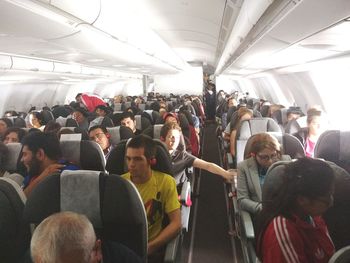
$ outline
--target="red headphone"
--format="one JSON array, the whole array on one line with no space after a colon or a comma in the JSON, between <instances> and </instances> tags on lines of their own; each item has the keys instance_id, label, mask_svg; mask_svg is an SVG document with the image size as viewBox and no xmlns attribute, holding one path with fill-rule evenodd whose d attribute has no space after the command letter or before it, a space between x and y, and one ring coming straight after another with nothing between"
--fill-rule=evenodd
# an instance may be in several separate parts
<instances>
[{"instance_id":1,"label":"red headphone","mask_svg":"<svg viewBox=\"0 0 350 263\"><path fill-rule=\"evenodd\" d=\"M156 165L157 161L158 160L154 157L152 157L149 161L151 166L152 166Z\"/></svg>"}]
</instances>

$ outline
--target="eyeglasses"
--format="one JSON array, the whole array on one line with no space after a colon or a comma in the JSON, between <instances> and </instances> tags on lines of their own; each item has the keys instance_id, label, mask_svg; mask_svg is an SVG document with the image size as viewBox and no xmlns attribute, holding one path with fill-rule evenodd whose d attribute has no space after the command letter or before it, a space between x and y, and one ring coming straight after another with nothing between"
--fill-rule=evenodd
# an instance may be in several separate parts
<instances>
[{"instance_id":1,"label":"eyeglasses","mask_svg":"<svg viewBox=\"0 0 350 263\"><path fill-rule=\"evenodd\" d=\"M103 138L105 134L103 133L98 133L94 136L90 136L90 138L89 136L90 140L102 139Z\"/></svg>"},{"instance_id":2,"label":"eyeglasses","mask_svg":"<svg viewBox=\"0 0 350 263\"><path fill-rule=\"evenodd\" d=\"M257 155L259 158L260 159L263 161L269 161L271 159L273 161L277 160L279 158L279 154L277 153L275 153L270 155L264 154L257 154Z\"/></svg>"}]
</instances>

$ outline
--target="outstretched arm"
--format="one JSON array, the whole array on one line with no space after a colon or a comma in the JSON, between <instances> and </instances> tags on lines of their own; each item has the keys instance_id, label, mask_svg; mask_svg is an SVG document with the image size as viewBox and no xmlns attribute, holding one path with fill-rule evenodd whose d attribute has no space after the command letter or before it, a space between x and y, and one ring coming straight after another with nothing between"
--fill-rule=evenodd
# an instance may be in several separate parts
<instances>
[{"instance_id":1,"label":"outstretched arm","mask_svg":"<svg viewBox=\"0 0 350 263\"><path fill-rule=\"evenodd\" d=\"M212 173L219 175L225 180L229 183L233 183L234 179L234 178L237 174L236 170L227 171L222 168L214 163L205 161L201 159L197 158L196 158L193 163L193 167L206 170Z\"/></svg>"}]
</instances>

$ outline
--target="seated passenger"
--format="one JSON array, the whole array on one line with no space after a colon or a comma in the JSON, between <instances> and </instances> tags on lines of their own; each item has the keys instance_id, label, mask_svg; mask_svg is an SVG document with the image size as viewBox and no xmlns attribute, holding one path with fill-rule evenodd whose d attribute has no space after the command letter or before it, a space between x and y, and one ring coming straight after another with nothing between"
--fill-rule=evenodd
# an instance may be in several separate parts
<instances>
[{"instance_id":1,"label":"seated passenger","mask_svg":"<svg viewBox=\"0 0 350 263\"><path fill-rule=\"evenodd\" d=\"M302 113L300 108L298 107L289 107L287 111L287 118L286 123L290 122L288 121L299 119L297 118L301 117Z\"/></svg>"},{"instance_id":2,"label":"seated passenger","mask_svg":"<svg viewBox=\"0 0 350 263\"><path fill-rule=\"evenodd\" d=\"M232 156L235 156L236 152L235 153L236 141L236 137L237 131L240 126L241 122L242 122L245 120L251 120L249 119L253 118L253 111L245 107L241 107L243 108L239 108L237 115L237 120L232 129L229 133L230 148L230 152ZM230 129L225 129L225 135L227 139L227 131ZM230 126L230 123L227 125Z\"/></svg>"},{"instance_id":3,"label":"seated passenger","mask_svg":"<svg viewBox=\"0 0 350 263\"><path fill-rule=\"evenodd\" d=\"M111 152L113 148L113 147L110 142L110 135L105 127L98 125L90 128L88 132L89 134L89 139L98 143L103 151L105 158L107 159Z\"/></svg>"},{"instance_id":4,"label":"seated passenger","mask_svg":"<svg viewBox=\"0 0 350 263\"><path fill-rule=\"evenodd\" d=\"M281 186L276 189L274 193L267 194L269 200L263 200L263 208L259 217L260 225L260 229L257 247L257 254L260 260L265 263L277 262L281 263L288 262L295 262L308 263L312 262L327 263L334 252L334 246L329 236L327 227L321 216L332 204L333 200L334 176L333 171L329 165L325 162L320 160L308 158L303 158L285 165L284 170ZM270 176L265 179L267 185Z\"/></svg>"},{"instance_id":5,"label":"seated passenger","mask_svg":"<svg viewBox=\"0 0 350 263\"><path fill-rule=\"evenodd\" d=\"M35 128L41 130L39 131L43 131L45 127L44 122L43 116L41 112L36 112L34 111L29 113L29 121L28 128Z\"/></svg>"},{"instance_id":6,"label":"seated passenger","mask_svg":"<svg viewBox=\"0 0 350 263\"><path fill-rule=\"evenodd\" d=\"M77 108L75 108L73 114L72 113L72 118L76 120L78 124L79 127L85 130L88 130L89 125L87 117L88 116L88 112L83 108L79 107Z\"/></svg>"},{"instance_id":7,"label":"seated passenger","mask_svg":"<svg viewBox=\"0 0 350 263\"><path fill-rule=\"evenodd\" d=\"M190 154L184 150L184 146L180 144L181 128L177 123L173 122L168 123L164 124L160 132L160 138L166 145L172 159L173 165L174 176L177 185L181 185L183 183L187 180L185 169L188 168L193 167L206 170L212 173L219 175L228 182L231 184L236 173L227 171L222 168L214 163L208 162L194 156Z\"/></svg>"},{"instance_id":8,"label":"seated passenger","mask_svg":"<svg viewBox=\"0 0 350 263\"><path fill-rule=\"evenodd\" d=\"M146 209L148 224L148 248L149 262L162 262L158 259L163 258L164 246L178 234L181 228L181 222L180 205L176 188L176 181L169 175L153 170L151 166L155 161L156 147L154 142L150 137L143 135L138 135L130 140L126 149L126 159L129 172L123 175L122 177L132 182L136 187L140 194ZM169 224L163 227L163 220L167 216L169 220Z\"/></svg>"},{"instance_id":9,"label":"seated passenger","mask_svg":"<svg viewBox=\"0 0 350 263\"><path fill-rule=\"evenodd\" d=\"M22 141L23 148L22 149L22 153L21 161L26 168L27 172L23 185L24 192L28 197L32 190L45 178L49 175L56 172L60 172L64 170L75 170L79 169L78 167L65 161L66 160L60 159L62 155L59 142L57 137L53 134L40 132L32 132L25 136Z\"/></svg>"},{"instance_id":10,"label":"seated passenger","mask_svg":"<svg viewBox=\"0 0 350 263\"><path fill-rule=\"evenodd\" d=\"M114 242L106 243L96 238L93 226L85 215L69 212L61 212L52 215L43 220L35 230L32 237L30 247L32 259L34 263L51 263L55 262L74 263L96 263L100 262L109 263L113 263L117 262L124 263L140 263L141 259L136 254L126 247L120 244Z\"/></svg>"},{"instance_id":11,"label":"seated passenger","mask_svg":"<svg viewBox=\"0 0 350 263\"><path fill-rule=\"evenodd\" d=\"M261 191L268 168L275 162L281 159L281 148L276 138L267 133L261 133L254 136L251 146L250 158L238 163L237 168L237 198L240 208L251 213L253 215L257 214L262 210L261 195ZM283 159L290 159L288 155Z\"/></svg>"},{"instance_id":12,"label":"seated passenger","mask_svg":"<svg viewBox=\"0 0 350 263\"><path fill-rule=\"evenodd\" d=\"M26 133L23 129L15 127L12 127L8 128L4 135L4 141L3 139L4 144L13 143L17 143L21 142L22 138L24 137Z\"/></svg>"},{"instance_id":13,"label":"seated passenger","mask_svg":"<svg viewBox=\"0 0 350 263\"><path fill-rule=\"evenodd\" d=\"M132 130L135 135L137 135L141 134L141 130L136 129L136 123L135 118L133 113L129 111L126 111L122 113L121 118L121 125L124 126L128 127Z\"/></svg>"},{"instance_id":14,"label":"seated passenger","mask_svg":"<svg viewBox=\"0 0 350 263\"><path fill-rule=\"evenodd\" d=\"M322 121L322 111L316 108L312 108L307 111L307 128L305 129L301 129L298 133L294 134L301 142L303 144L305 151L306 156L310 157L314 157L314 152L315 146L319 137L324 130L323 124Z\"/></svg>"},{"instance_id":15,"label":"seated passenger","mask_svg":"<svg viewBox=\"0 0 350 263\"><path fill-rule=\"evenodd\" d=\"M104 117L110 113L110 111L109 107L108 107L104 105L99 105L95 108L95 112L98 117Z\"/></svg>"},{"instance_id":16,"label":"seated passenger","mask_svg":"<svg viewBox=\"0 0 350 263\"><path fill-rule=\"evenodd\" d=\"M4 134L5 136L6 131L8 128L13 126L13 125L10 119L6 118L0 118L0 140L2 141L4 138Z\"/></svg>"}]
</instances>

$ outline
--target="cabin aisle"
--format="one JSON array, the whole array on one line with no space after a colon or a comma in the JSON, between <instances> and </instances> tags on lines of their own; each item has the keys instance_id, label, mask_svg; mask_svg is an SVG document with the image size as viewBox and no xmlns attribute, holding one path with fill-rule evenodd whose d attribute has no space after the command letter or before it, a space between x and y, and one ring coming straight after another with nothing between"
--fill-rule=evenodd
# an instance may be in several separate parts
<instances>
[{"instance_id":1,"label":"cabin aisle","mask_svg":"<svg viewBox=\"0 0 350 263\"><path fill-rule=\"evenodd\" d=\"M199 195L196 209L198 214L193 218L197 221L192 226L192 232L194 230L191 246L193 248L188 259L189 263L221 262L219 263L233 262L233 252L231 238L229 235L229 229L227 211L225 197L223 180L217 176L203 170L200 177ZM216 124L212 123L205 126L204 130L202 158L207 161L213 162L220 165L220 159L216 134Z\"/></svg>"}]
</instances>

